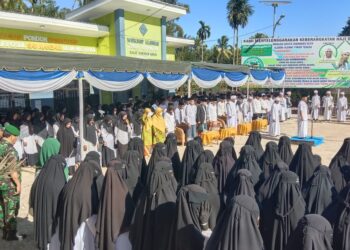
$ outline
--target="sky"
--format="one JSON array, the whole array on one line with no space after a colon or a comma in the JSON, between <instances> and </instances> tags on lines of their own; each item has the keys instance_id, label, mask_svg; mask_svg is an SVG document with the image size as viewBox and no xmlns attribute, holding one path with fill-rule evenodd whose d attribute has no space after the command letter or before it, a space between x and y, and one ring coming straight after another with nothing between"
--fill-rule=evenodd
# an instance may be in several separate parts
<instances>
[{"instance_id":1,"label":"sky","mask_svg":"<svg viewBox=\"0 0 350 250\"><path fill-rule=\"evenodd\" d=\"M279 7L277 11L277 19L282 13L285 17L277 28L275 37L321 36L337 36L345 25L347 20L350 15L350 0L294 0L291 4ZM215 45L218 38L224 35L230 38L230 42L232 43L233 32L227 21L226 5L229 0L180 0L180 2L190 5L190 14L180 18L179 23L187 34L195 37L199 26L200 19L210 26L211 30L211 35L207 42L209 46ZM240 36L240 40L246 39L258 32L265 33L270 36L272 35L273 11L272 6L266 6L258 0L250 0L251 5L254 7L254 13L250 18L247 26L239 31ZM73 4L74 0L55 0L59 6L71 8Z\"/></svg>"}]
</instances>

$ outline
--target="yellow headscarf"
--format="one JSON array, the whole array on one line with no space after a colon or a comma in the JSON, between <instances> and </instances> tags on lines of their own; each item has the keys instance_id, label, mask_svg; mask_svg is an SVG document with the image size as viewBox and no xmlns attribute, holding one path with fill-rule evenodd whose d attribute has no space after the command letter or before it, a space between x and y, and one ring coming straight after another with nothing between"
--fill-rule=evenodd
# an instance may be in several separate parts
<instances>
[{"instance_id":1,"label":"yellow headscarf","mask_svg":"<svg viewBox=\"0 0 350 250\"><path fill-rule=\"evenodd\" d=\"M152 118L147 115L151 112L151 109L149 108L145 108L142 118L143 124L144 129L147 130L151 129L152 123Z\"/></svg>"},{"instance_id":2,"label":"yellow headscarf","mask_svg":"<svg viewBox=\"0 0 350 250\"><path fill-rule=\"evenodd\" d=\"M155 113L152 117L152 125L157 129L164 133L165 133L166 129L165 121L163 117L163 110L161 108L157 108L155 111Z\"/></svg>"}]
</instances>

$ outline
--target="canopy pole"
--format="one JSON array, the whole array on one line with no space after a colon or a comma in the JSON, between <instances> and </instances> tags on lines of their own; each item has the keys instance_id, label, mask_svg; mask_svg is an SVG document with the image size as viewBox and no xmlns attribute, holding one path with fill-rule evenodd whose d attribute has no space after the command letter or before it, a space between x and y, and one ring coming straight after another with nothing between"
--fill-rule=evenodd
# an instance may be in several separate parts
<instances>
[{"instance_id":1,"label":"canopy pole","mask_svg":"<svg viewBox=\"0 0 350 250\"><path fill-rule=\"evenodd\" d=\"M249 96L249 81L247 81L247 99Z\"/></svg>"},{"instance_id":2,"label":"canopy pole","mask_svg":"<svg viewBox=\"0 0 350 250\"><path fill-rule=\"evenodd\" d=\"M191 96L191 79L188 79L188 98L192 97Z\"/></svg>"},{"instance_id":3,"label":"canopy pole","mask_svg":"<svg viewBox=\"0 0 350 250\"><path fill-rule=\"evenodd\" d=\"M80 77L78 80L79 101L79 132L80 150L80 155L81 159L79 160L83 161L83 152L84 128L84 107L83 88L83 79Z\"/></svg>"}]
</instances>

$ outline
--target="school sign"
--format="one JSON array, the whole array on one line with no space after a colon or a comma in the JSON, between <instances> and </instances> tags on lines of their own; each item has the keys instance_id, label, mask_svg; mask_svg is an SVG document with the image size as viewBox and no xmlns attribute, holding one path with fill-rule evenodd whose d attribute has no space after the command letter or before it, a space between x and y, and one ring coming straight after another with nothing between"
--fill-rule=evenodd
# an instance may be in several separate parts
<instances>
[{"instance_id":1,"label":"school sign","mask_svg":"<svg viewBox=\"0 0 350 250\"><path fill-rule=\"evenodd\" d=\"M350 87L350 37L298 37L296 38L274 38L254 39L244 40L241 48L242 60L242 64L260 68L267 67L280 67L286 69L286 74L285 87L306 88L345 88Z\"/></svg>"}]
</instances>

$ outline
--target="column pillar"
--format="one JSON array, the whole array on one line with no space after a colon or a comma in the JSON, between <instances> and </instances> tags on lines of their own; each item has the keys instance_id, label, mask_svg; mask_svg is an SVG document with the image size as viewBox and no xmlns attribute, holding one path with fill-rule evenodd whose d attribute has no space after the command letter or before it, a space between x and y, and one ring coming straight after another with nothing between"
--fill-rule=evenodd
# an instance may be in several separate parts
<instances>
[{"instance_id":1,"label":"column pillar","mask_svg":"<svg viewBox=\"0 0 350 250\"><path fill-rule=\"evenodd\" d=\"M125 31L124 14L124 10L122 9L118 9L115 11L114 18L115 29L116 43L116 55L121 56L125 56Z\"/></svg>"},{"instance_id":2,"label":"column pillar","mask_svg":"<svg viewBox=\"0 0 350 250\"><path fill-rule=\"evenodd\" d=\"M162 17L161 20L161 60L166 60L167 56L167 52L166 37L166 17Z\"/></svg>"}]
</instances>

